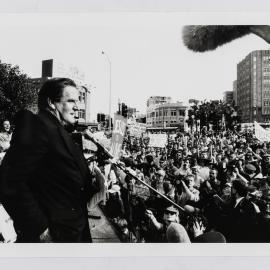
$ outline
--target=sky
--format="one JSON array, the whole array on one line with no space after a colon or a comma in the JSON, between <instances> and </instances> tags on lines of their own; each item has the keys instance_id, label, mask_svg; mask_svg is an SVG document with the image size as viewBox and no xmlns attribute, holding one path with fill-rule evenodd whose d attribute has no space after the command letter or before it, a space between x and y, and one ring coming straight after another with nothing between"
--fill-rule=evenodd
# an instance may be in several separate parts
<instances>
[{"instance_id":1,"label":"sky","mask_svg":"<svg viewBox=\"0 0 270 270\"><path fill-rule=\"evenodd\" d=\"M91 86L91 120L95 119L98 112L109 113L109 64L105 56L100 52L105 51L111 62L112 112L116 111L118 100L125 103L130 107L134 107L143 114L146 110L146 101L152 95L171 96L173 101L181 101L186 102L192 97L200 100L221 99L223 91L231 91L236 75L237 64L249 53L254 50L270 49L270 45L255 35L250 35L234 41L213 51L202 53L195 53L187 49L182 42L182 26L189 24L251 24L261 22L262 19L269 17L264 14L250 15L223 13L210 14L170 12L90 12L92 13L40 14L1 14L0 19L0 30L1 34L0 51L0 61L17 65L31 78L41 77L41 61L47 59L54 59L63 63L66 67L75 66L84 73L86 83Z\"/></svg>"}]
</instances>

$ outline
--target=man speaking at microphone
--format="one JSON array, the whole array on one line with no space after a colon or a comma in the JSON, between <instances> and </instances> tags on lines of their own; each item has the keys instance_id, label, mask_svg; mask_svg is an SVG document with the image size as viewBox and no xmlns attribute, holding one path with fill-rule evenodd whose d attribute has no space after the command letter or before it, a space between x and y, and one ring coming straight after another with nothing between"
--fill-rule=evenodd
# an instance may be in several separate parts
<instances>
[{"instance_id":1,"label":"man speaking at microphone","mask_svg":"<svg viewBox=\"0 0 270 270\"><path fill-rule=\"evenodd\" d=\"M91 182L91 177L89 169L81 149L74 143L68 131L70 126L74 125L77 121L76 114L78 110L77 104L79 92L73 80L65 78L55 78L45 82L38 93L38 106L39 112L36 116L29 111L19 112L16 119L15 128L10 148L3 161L0 172L0 201L13 220L17 236L17 242L25 243L42 242L77 243L84 242L91 242L87 213L87 202L97 190Z\"/></svg>"}]
</instances>

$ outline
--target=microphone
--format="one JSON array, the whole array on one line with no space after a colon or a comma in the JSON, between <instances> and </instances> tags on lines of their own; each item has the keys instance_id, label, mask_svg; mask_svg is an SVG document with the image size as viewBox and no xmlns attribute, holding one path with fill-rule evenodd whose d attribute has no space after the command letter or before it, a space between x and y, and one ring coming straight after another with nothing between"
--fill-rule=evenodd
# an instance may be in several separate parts
<instances>
[{"instance_id":1,"label":"microphone","mask_svg":"<svg viewBox=\"0 0 270 270\"><path fill-rule=\"evenodd\" d=\"M186 47L191 50L195 52L202 52L214 50L218 47L237 39L252 33L262 38L267 42L270 43L270 26L266 25L188 25L183 27L182 36L183 41Z\"/></svg>"},{"instance_id":2,"label":"microphone","mask_svg":"<svg viewBox=\"0 0 270 270\"><path fill-rule=\"evenodd\" d=\"M98 148L99 149L111 159L113 159L114 158L112 154L100 143L99 142L98 140L94 138L92 134L89 130L85 130L83 133L83 137L84 135L85 139L87 139L93 142Z\"/></svg>"}]
</instances>

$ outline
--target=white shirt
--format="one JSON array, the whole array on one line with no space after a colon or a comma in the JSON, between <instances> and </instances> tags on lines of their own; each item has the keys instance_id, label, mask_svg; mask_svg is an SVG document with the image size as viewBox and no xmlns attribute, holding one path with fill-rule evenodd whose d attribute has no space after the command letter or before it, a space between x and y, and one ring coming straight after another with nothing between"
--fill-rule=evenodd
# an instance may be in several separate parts
<instances>
[{"instance_id":1,"label":"white shirt","mask_svg":"<svg viewBox=\"0 0 270 270\"><path fill-rule=\"evenodd\" d=\"M241 198L236 199L236 203L234 207L235 208L236 208L238 204L239 204L242 199L244 199L244 197L239 197Z\"/></svg>"}]
</instances>

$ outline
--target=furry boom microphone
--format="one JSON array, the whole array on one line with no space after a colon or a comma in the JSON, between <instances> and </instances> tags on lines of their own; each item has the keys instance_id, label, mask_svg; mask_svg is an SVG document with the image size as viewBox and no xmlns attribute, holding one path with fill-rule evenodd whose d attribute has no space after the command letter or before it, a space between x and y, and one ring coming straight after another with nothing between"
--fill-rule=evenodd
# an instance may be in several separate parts
<instances>
[{"instance_id":1,"label":"furry boom microphone","mask_svg":"<svg viewBox=\"0 0 270 270\"><path fill-rule=\"evenodd\" d=\"M270 43L270 26L266 25L189 25L183 27L183 41L186 47L196 52L203 52L213 50L222 45L230 42L236 39L252 33L262 38L267 42Z\"/></svg>"}]
</instances>

